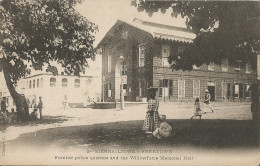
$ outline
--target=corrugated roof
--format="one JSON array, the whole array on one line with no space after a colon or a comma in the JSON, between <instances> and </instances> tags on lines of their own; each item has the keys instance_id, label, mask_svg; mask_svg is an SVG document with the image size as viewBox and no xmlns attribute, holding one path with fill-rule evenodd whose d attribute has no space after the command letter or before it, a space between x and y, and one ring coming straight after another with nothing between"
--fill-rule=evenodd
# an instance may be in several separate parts
<instances>
[{"instance_id":1,"label":"corrugated roof","mask_svg":"<svg viewBox=\"0 0 260 166\"><path fill-rule=\"evenodd\" d=\"M143 21L139 19L135 19L131 22L125 20L119 19L118 19L116 23L112 27L103 38L99 44L98 43L98 47L103 43L105 38L108 36L109 32L113 31L113 29L123 23L125 23L129 25L149 33L156 39L163 39L167 40L184 42L191 43L196 37L196 35L192 32L185 28L178 27L160 24L146 21Z\"/></svg>"}]
</instances>

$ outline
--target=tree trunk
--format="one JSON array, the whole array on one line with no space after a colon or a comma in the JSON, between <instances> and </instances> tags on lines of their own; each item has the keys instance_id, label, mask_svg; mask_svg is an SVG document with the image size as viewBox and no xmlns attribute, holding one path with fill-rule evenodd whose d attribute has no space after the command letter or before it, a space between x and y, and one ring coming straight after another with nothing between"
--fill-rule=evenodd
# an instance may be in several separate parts
<instances>
[{"instance_id":1,"label":"tree trunk","mask_svg":"<svg viewBox=\"0 0 260 166\"><path fill-rule=\"evenodd\" d=\"M13 82L11 80L10 74L7 67L6 66L7 63L4 63L3 70L4 76L8 90L12 97L16 105L16 109L18 118L18 121L26 121L30 120L28 104L27 104L25 96L21 94L17 93L17 92L14 87ZM5 57L4 59L3 57L4 61L6 61Z\"/></svg>"}]
</instances>

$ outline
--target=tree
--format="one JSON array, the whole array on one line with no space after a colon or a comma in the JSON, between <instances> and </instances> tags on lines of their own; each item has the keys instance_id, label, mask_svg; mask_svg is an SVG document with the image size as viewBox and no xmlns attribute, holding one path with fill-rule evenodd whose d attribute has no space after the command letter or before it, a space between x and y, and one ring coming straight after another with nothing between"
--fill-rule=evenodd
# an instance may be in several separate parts
<instances>
[{"instance_id":1,"label":"tree","mask_svg":"<svg viewBox=\"0 0 260 166\"><path fill-rule=\"evenodd\" d=\"M150 17L155 12L162 11L160 12L165 13L167 9L171 10L171 16L176 17L180 15L182 18L186 18L186 22L187 28L194 32L197 35L192 44L187 45L183 53L173 53L169 56L168 60L173 70L192 70L194 65L199 66L213 62L220 65L223 58L227 58L232 61L239 60L246 61L251 61L252 69L256 70L257 66L257 56L260 52L260 2L254 1L212 1L208 2L204 1L167 1L161 0L157 1L147 0L132 0L130 4L136 7L138 11L145 11ZM256 73L253 76L252 86L257 84L256 79ZM253 100L258 96L252 96ZM252 95L257 95L257 93L252 93ZM260 119L256 117L252 119ZM258 115L259 113L259 107L258 109Z\"/></svg>"},{"instance_id":2,"label":"tree","mask_svg":"<svg viewBox=\"0 0 260 166\"><path fill-rule=\"evenodd\" d=\"M28 108L23 95L17 93L15 89L18 80L30 74L31 69L40 70L46 63L48 66L48 70L52 72L55 76L57 73L57 68L50 63L53 61L61 64L64 69L65 73L69 74L80 75L80 72L84 72L85 67L88 67L87 58L95 59L95 50L93 46L94 39L94 34L97 30L97 26L78 13L73 7L76 4L81 2L81 0L32 0L24 2L16 2L8 0L4 0L0 2L0 48L1 54L0 63L0 71L3 71L5 80L9 91L15 102L20 120L27 120L29 116Z\"/></svg>"},{"instance_id":3,"label":"tree","mask_svg":"<svg viewBox=\"0 0 260 166\"><path fill-rule=\"evenodd\" d=\"M222 58L227 58L235 60L242 60L249 59L253 62L251 67L256 68L256 53L260 51L260 33L259 29L260 25L260 2L234 1L213 1L209 2L201 1L167 1L159 0L161 1L143 0L132 0L132 5L137 7L138 11L146 11L150 17L155 12L162 11L160 12L165 13L167 9L171 10L171 16L176 17L179 15L186 19L187 28L193 31L197 35L192 44L188 45L183 53L170 55L169 59L168 59L171 64L172 69L192 70L192 65L200 66L204 63L209 64L211 61L217 64L221 64Z\"/></svg>"}]
</instances>

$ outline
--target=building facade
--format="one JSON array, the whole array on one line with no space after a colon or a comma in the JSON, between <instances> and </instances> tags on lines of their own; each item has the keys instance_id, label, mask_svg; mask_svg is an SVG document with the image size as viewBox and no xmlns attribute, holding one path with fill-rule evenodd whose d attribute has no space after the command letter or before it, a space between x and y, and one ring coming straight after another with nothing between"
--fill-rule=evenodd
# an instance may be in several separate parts
<instances>
[{"instance_id":1,"label":"building facade","mask_svg":"<svg viewBox=\"0 0 260 166\"><path fill-rule=\"evenodd\" d=\"M34 106L34 104L38 102L40 95L46 106L58 106L58 105L62 106L62 102L64 101L64 98L67 98L68 103L72 106L77 105L85 106L93 100L95 101L100 100L100 96L95 93L96 82L99 81L95 77L89 76L80 76L82 77L63 75L54 76L51 74L41 74L35 75L23 79L24 83L24 94L28 100L29 106Z\"/></svg>"},{"instance_id":2,"label":"building facade","mask_svg":"<svg viewBox=\"0 0 260 166\"><path fill-rule=\"evenodd\" d=\"M222 59L222 64L218 65L211 63L208 65L204 64L199 67L193 66L193 71L172 71L168 62L168 58L170 54L174 54L183 51L188 44L192 42L196 35L184 28L176 27L154 23L143 21L135 18L133 22L118 20L112 28L107 33L97 47L102 50L102 95L105 101L120 101L120 85L122 84L124 91L125 101L146 101L147 97L147 87L158 87L157 97L161 100L166 102L175 101L194 101L195 98L203 99L205 94L204 90L208 89L212 97L212 101L249 101L251 95L249 89L252 80L256 73L251 67L251 62L249 58L244 61L232 59Z\"/></svg>"},{"instance_id":3,"label":"building facade","mask_svg":"<svg viewBox=\"0 0 260 166\"><path fill-rule=\"evenodd\" d=\"M45 108L52 107L62 107L62 103L65 97L65 95L70 106L80 106L80 107L89 105L91 103L96 102L101 100L100 83L100 77L96 76L80 76L82 77L61 74L55 76L50 73L42 72L36 72L39 74L32 74L32 75L22 79L18 83L16 89L19 94L24 94L30 107L34 107L38 102L41 96L44 104ZM0 91L0 101L3 97L7 97L7 103L8 108L9 112L11 108L15 108L15 104L6 86L1 86ZM1 85L5 85L4 80L2 80L3 84Z\"/></svg>"}]
</instances>

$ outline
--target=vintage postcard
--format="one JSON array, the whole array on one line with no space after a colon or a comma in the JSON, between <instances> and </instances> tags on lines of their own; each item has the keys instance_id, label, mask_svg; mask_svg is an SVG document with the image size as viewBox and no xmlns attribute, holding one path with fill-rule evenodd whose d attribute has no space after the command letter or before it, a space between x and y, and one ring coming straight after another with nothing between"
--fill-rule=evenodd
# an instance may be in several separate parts
<instances>
[{"instance_id":1,"label":"vintage postcard","mask_svg":"<svg viewBox=\"0 0 260 166\"><path fill-rule=\"evenodd\" d=\"M256 166L260 165L260 88L260 3L256 1L188 1L116 0L0 0L0 76L1 128L0 165L150 165L212 165L216 166L227 165Z\"/></svg>"}]
</instances>

